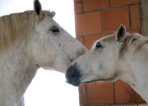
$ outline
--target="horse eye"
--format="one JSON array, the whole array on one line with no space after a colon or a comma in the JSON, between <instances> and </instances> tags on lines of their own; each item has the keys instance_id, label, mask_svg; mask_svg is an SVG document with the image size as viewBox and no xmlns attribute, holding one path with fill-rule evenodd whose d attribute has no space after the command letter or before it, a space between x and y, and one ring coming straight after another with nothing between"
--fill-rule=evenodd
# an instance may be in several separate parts
<instances>
[{"instance_id":1,"label":"horse eye","mask_svg":"<svg viewBox=\"0 0 148 106\"><path fill-rule=\"evenodd\" d=\"M54 26L55 27L50 28L50 31L54 32L52 33L56 33L60 32L60 29L58 27Z\"/></svg>"},{"instance_id":2,"label":"horse eye","mask_svg":"<svg viewBox=\"0 0 148 106\"><path fill-rule=\"evenodd\" d=\"M96 48L103 48L103 46L99 43L101 42L97 42L96 44Z\"/></svg>"}]
</instances>

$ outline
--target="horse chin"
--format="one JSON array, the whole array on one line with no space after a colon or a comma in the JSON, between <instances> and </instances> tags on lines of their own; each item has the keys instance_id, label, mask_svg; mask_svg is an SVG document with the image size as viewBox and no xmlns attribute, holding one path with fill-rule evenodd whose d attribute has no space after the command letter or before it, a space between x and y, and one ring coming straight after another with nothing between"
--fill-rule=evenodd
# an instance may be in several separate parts
<instances>
[{"instance_id":1,"label":"horse chin","mask_svg":"<svg viewBox=\"0 0 148 106\"><path fill-rule=\"evenodd\" d=\"M97 81L101 81L102 83L102 81L105 82L105 81L112 82L116 81L116 79L114 78L111 78L107 79L96 79L88 81L80 82L83 83L89 83Z\"/></svg>"},{"instance_id":2,"label":"horse chin","mask_svg":"<svg viewBox=\"0 0 148 106\"><path fill-rule=\"evenodd\" d=\"M56 67L53 69L57 71L65 74L66 72L67 67Z\"/></svg>"},{"instance_id":3,"label":"horse chin","mask_svg":"<svg viewBox=\"0 0 148 106\"><path fill-rule=\"evenodd\" d=\"M99 80L89 80L91 81L86 81L80 83L89 83L97 81L101 81Z\"/></svg>"},{"instance_id":4,"label":"horse chin","mask_svg":"<svg viewBox=\"0 0 148 106\"><path fill-rule=\"evenodd\" d=\"M66 68L64 67L55 67L57 66L53 67L43 66L42 68L46 70L57 71L58 72L65 73L66 71L65 72Z\"/></svg>"},{"instance_id":5,"label":"horse chin","mask_svg":"<svg viewBox=\"0 0 148 106\"><path fill-rule=\"evenodd\" d=\"M67 80L66 78L66 82L72 85L77 87L78 86L82 83L79 82L79 80L75 81Z\"/></svg>"}]
</instances>

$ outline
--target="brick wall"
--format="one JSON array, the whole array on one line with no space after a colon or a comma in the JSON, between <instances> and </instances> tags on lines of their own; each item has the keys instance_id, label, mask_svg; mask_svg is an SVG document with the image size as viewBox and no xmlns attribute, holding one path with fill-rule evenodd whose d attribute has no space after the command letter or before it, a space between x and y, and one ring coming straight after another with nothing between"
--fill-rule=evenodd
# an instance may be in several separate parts
<instances>
[{"instance_id":1,"label":"brick wall","mask_svg":"<svg viewBox=\"0 0 148 106\"><path fill-rule=\"evenodd\" d=\"M104 36L106 36L116 31L120 24L124 24L129 32L136 32L141 33L141 25L140 0L74 0L75 11L76 29L76 33L77 39L78 39L86 45L86 47L90 49L94 41ZM105 104L112 105L121 105L125 104L129 105L134 104L134 106L140 106L139 102L140 103L144 103L144 102L138 94L128 85L121 81L117 81L113 83L111 82L95 82L87 84L81 84L79 88L80 96L80 102L81 106L92 106L107 105Z\"/></svg>"}]
</instances>

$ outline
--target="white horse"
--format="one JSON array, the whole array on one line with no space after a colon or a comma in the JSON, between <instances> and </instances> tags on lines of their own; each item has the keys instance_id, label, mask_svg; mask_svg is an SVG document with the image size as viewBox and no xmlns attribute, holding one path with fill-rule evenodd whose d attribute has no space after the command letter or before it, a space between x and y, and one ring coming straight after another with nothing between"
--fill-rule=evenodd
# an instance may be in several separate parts
<instances>
[{"instance_id":1,"label":"white horse","mask_svg":"<svg viewBox=\"0 0 148 106\"><path fill-rule=\"evenodd\" d=\"M121 25L116 34L108 36L96 41L93 46L91 50L85 54L81 56L74 62L71 65L68 69L66 76L69 83L74 85L77 86L81 83L83 83L95 81L110 81L121 80L129 84L136 92L140 94L143 99L148 103L148 37L142 36L140 34L134 33L128 33L123 25Z\"/></svg>"},{"instance_id":2,"label":"white horse","mask_svg":"<svg viewBox=\"0 0 148 106\"><path fill-rule=\"evenodd\" d=\"M78 41L70 36L67 32L56 23L52 18L54 17L55 13L47 11L42 11L41 5L39 1L35 0L34 5L34 11L27 11L23 13L12 14L7 16L0 17L0 106L24 106L23 95L31 81L35 75L36 71L39 67L45 67L52 68L61 72L65 72L69 64L80 55L84 54L87 49Z\"/></svg>"}]
</instances>

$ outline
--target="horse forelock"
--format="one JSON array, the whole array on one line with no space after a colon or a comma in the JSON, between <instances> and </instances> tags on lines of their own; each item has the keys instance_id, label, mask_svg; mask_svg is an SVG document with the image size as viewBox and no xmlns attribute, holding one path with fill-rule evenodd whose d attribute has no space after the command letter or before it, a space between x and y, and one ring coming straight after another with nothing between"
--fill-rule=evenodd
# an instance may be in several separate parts
<instances>
[{"instance_id":1,"label":"horse forelock","mask_svg":"<svg viewBox=\"0 0 148 106\"><path fill-rule=\"evenodd\" d=\"M13 44L16 40L22 40L26 38L26 37L30 35L31 31L33 31L35 27L34 28L35 24L36 18L35 19L36 15L34 11L26 11L22 13L17 13L1 17L0 18L0 48L1 50L6 49L8 49L9 46ZM43 11L42 14L42 18L38 19L40 20L45 18L44 17L48 16L48 17L50 16L50 12L48 11Z\"/></svg>"}]
</instances>

